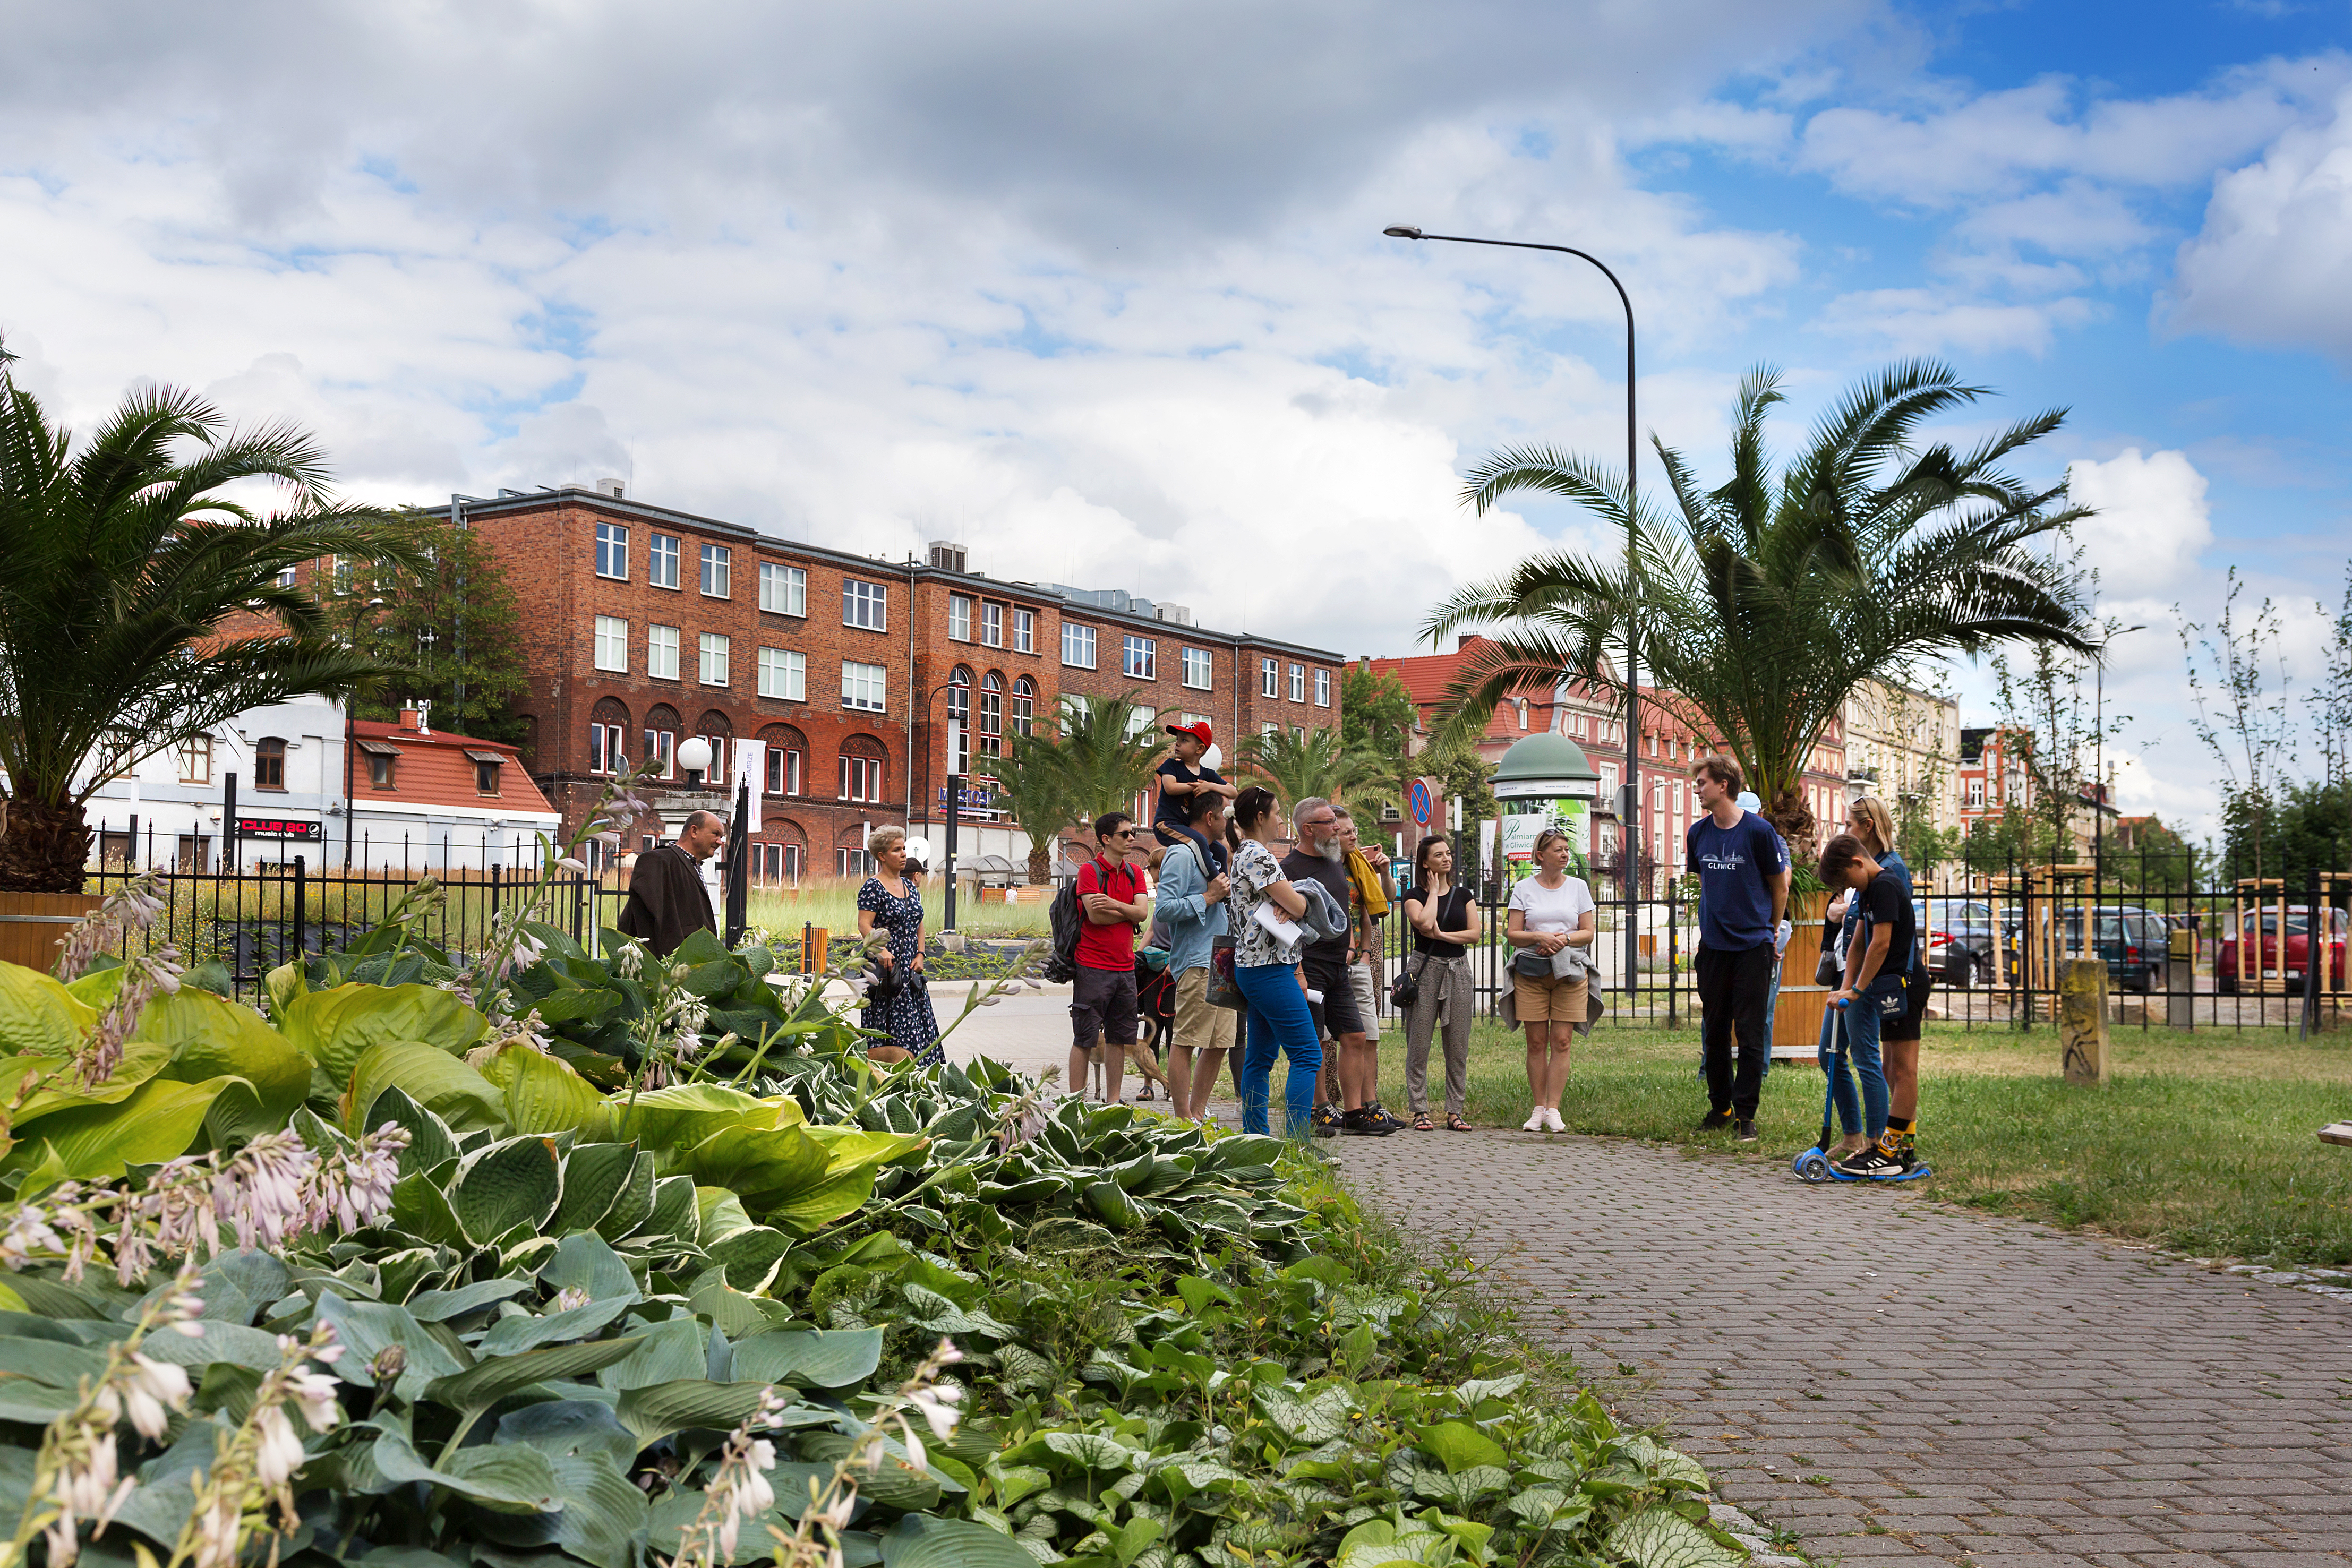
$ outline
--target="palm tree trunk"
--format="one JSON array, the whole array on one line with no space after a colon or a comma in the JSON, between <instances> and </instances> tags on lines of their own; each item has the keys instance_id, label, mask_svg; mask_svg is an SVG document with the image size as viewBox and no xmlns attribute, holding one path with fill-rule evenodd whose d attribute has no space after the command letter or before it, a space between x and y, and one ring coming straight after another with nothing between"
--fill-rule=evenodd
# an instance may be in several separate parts
<instances>
[{"instance_id":1,"label":"palm tree trunk","mask_svg":"<svg viewBox=\"0 0 2352 1568\"><path fill-rule=\"evenodd\" d=\"M1040 837L1033 837L1027 858L1027 880L1029 885L1035 886L1047 884L1051 880L1050 841Z\"/></svg>"},{"instance_id":2,"label":"palm tree trunk","mask_svg":"<svg viewBox=\"0 0 2352 1568\"><path fill-rule=\"evenodd\" d=\"M79 805L50 806L20 797L0 802L0 892L81 893L92 839Z\"/></svg>"}]
</instances>

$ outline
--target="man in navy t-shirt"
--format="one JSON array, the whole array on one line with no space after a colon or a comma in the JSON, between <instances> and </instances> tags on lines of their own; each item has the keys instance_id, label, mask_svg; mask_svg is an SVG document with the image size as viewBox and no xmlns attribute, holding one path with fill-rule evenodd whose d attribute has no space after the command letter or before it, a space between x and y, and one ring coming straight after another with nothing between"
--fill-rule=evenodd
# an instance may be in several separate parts
<instances>
[{"instance_id":1,"label":"man in navy t-shirt","mask_svg":"<svg viewBox=\"0 0 2352 1568\"><path fill-rule=\"evenodd\" d=\"M1756 1141L1755 1120L1770 1047L1765 1026L1775 958L1788 940L1789 862L1780 839L1768 821L1736 803L1743 783L1737 763L1712 754L1693 764L1691 778L1705 814L1693 822L1686 833L1686 869L1700 878L1698 918L1700 941L1694 966L1702 1014L1703 1054L1710 1109L1698 1126L1705 1132L1735 1125L1738 1141ZM1736 1076L1732 1059L1735 1030L1738 1045Z\"/></svg>"}]
</instances>

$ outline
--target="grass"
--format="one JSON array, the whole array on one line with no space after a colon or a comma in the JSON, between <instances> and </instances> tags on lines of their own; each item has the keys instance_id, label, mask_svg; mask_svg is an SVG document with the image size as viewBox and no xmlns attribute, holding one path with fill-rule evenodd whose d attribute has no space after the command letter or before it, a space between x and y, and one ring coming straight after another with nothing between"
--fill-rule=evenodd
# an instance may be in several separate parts
<instances>
[{"instance_id":1,"label":"grass","mask_svg":"<svg viewBox=\"0 0 2352 1568\"><path fill-rule=\"evenodd\" d=\"M1985 1209L2158 1243L2192 1255L2237 1257L2284 1265L2352 1265L2352 1153L2317 1143L2315 1129L2352 1112L2352 1031L2296 1042L2290 1033L2119 1030L2111 1037L2109 1085L2077 1089L2063 1082L2054 1032L1948 1031L1931 1024L1923 1045L1920 1149L1936 1172L1920 1186L1938 1197ZM1762 1144L1746 1151L1692 1125L1706 1105L1696 1077L1697 1031L1605 1028L1579 1040L1560 1114L1570 1132L1695 1145L1779 1168L1815 1140L1821 1123L1823 1079L1811 1063L1775 1065L1758 1116ZM1521 1037L1483 1019L1473 1031L1468 1117L1481 1125L1516 1126L1530 1111ZM1402 1031L1382 1038L1383 1101L1394 1109L1405 1105ZM1442 1070L1433 1049L1433 1109L1442 1114Z\"/></svg>"},{"instance_id":2,"label":"grass","mask_svg":"<svg viewBox=\"0 0 2352 1568\"><path fill-rule=\"evenodd\" d=\"M808 879L798 889L751 892L746 903L750 925L765 928L781 939L797 939L804 924L836 933L856 930L856 895L864 879ZM1048 904L1043 901L1018 904L976 904L967 898L959 900L958 929L965 935L985 937L1032 937L1050 935ZM929 879L923 891L927 931L937 932L943 925L944 890L938 877Z\"/></svg>"}]
</instances>

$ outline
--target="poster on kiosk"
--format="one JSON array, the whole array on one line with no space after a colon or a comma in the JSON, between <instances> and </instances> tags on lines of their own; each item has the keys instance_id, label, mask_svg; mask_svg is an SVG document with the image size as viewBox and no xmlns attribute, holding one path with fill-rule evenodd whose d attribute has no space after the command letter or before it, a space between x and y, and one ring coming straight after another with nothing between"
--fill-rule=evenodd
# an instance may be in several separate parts
<instances>
[{"instance_id":1,"label":"poster on kiosk","mask_svg":"<svg viewBox=\"0 0 2352 1568\"><path fill-rule=\"evenodd\" d=\"M1592 844L1592 820L1600 777L1575 743L1563 735L1547 732L1515 743L1499 760L1492 786L1499 806L1499 818L1490 821L1481 857L1505 898L1516 882L1535 873L1534 845L1544 831L1557 829L1566 834L1573 852L1569 874L1588 878Z\"/></svg>"}]
</instances>

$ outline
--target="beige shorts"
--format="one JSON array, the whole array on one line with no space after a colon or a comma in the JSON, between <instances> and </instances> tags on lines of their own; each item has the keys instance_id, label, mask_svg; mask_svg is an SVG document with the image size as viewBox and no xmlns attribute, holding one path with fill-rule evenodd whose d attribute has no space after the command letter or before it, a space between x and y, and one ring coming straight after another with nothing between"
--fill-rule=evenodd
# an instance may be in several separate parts
<instances>
[{"instance_id":1,"label":"beige shorts","mask_svg":"<svg viewBox=\"0 0 2352 1568\"><path fill-rule=\"evenodd\" d=\"M1533 1021L1559 1021L1580 1024L1586 1020L1588 1010L1588 981L1581 979L1535 978L1513 972L1514 1000L1517 1015L1521 1024Z\"/></svg>"},{"instance_id":2,"label":"beige shorts","mask_svg":"<svg viewBox=\"0 0 2352 1568\"><path fill-rule=\"evenodd\" d=\"M1378 996L1369 963L1349 966L1350 983L1364 1036L1368 1043L1376 1044L1380 1039L1377 1007Z\"/></svg>"},{"instance_id":3,"label":"beige shorts","mask_svg":"<svg viewBox=\"0 0 2352 1568\"><path fill-rule=\"evenodd\" d=\"M1192 1051L1221 1050L1229 1051L1234 1046L1239 1013L1210 1003L1207 995L1210 972L1205 967L1184 970L1177 977L1173 1015L1173 1043Z\"/></svg>"}]
</instances>

